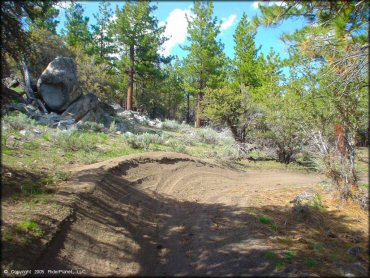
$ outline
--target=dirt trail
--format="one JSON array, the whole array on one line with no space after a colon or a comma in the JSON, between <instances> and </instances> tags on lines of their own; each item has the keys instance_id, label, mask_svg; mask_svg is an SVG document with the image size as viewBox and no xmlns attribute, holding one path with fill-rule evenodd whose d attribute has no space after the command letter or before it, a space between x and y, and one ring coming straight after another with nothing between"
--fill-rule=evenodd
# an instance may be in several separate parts
<instances>
[{"instance_id":1,"label":"dirt trail","mask_svg":"<svg viewBox=\"0 0 370 278\"><path fill-rule=\"evenodd\" d=\"M281 206L287 205L286 200L294 197L296 193L302 191L319 182L323 178L318 175L283 171L234 170L187 156L173 153L150 153L122 158L77 169L74 179L59 193L66 196L78 195L78 199L75 203L74 215L58 234L36 266L42 269L75 269L86 275L218 275L267 275L273 273L274 267L262 254L268 248L265 235L252 227L257 221L255 215L248 212L248 208L268 205L270 198L281 198Z\"/></svg>"}]
</instances>

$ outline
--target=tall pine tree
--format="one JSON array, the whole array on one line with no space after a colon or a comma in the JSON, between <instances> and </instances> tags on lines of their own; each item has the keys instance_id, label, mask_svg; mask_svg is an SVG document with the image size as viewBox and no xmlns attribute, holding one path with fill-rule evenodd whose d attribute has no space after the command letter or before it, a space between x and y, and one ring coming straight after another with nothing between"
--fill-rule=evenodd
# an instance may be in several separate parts
<instances>
[{"instance_id":1,"label":"tall pine tree","mask_svg":"<svg viewBox=\"0 0 370 278\"><path fill-rule=\"evenodd\" d=\"M99 12L93 15L96 21L96 24L92 26L93 32L93 48L94 53L97 57L97 61L100 63L105 62L110 62L110 55L113 51L113 46L112 44L113 40L112 36L109 31L109 25L112 14L113 16L113 12L110 8L110 3L104 0L99 3Z\"/></svg>"},{"instance_id":2,"label":"tall pine tree","mask_svg":"<svg viewBox=\"0 0 370 278\"><path fill-rule=\"evenodd\" d=\"M244 12L234 34L234 40L235 44L234 51L235 55L234 62L235 67L234 78L235 81L240 88L242 86L250 88L256 87L259 84L255 68L257 63L257 54L258 50L255 45L255 41L256 30L248 20L247 16Z\"/></svg>"},{"instance_id":3,"label":"tall pine tree","mask_svg":"<svg viewBox=\"0 0 370 278\"><path fill-rule=\"evenodd\" d=\"M191 10L195 17L189 18L187 16L188 26L188 35L187 39L190 44L182 48L189 52L185 60L185 70L186 74L194 77L186 79L195 81L187 84L185 90L197 94L197 100L196 121L195 126L199 128L202 124L202 104L206 88L218 88L225 77L223 73L225 57L223 51L223 44L215 39L220 32L220 27L217 23L217 18L213 17L213 2L194 2L194 8Z\"/></svg>"},{"instance_id":4,"label":"tall pine tree","mask_svg":"<svg viewBox=\"0 0 370 278\"><path fill-rule=\"evenodd\" d=\"M355 137L361 124L361 120L368 109L363 109L361 103L367 103L368 95L366 89L368 85L368 62L369 48L368 35L369 1L330 1L316 2L288 1L284 7L275 5L260 7L262 15L259 21L265 25L275 25L288 18L300 16L308 20L309 25L298 30L293 34L285 35L284 38L291 42L294 46L299 48L299 62L304 63L308 60L312 63L322 62L320 77L314 99L315 105L321 105L319 99L324 98L327 105L327 111L330 106L335 107L336 120L331 120L331 135L327 141L335 142L335 146L327 145L323 154L327 172L337 185L344 199L355 196L355 192L358 188L355 167ZM319 126L314 128L308 133L313 134L323 127ZM311 113L317 117L326 116L320 113ZM315 143L318 147L322 143Z\"/></svg>"},{"instance_id":5,"label":"tall pine tree","mask_svg":"<svg viewBox=\"0 0 370 278\"><path fill-rule=\"evenodd\" d=\"M63 29L64 36L66 41L69 46L74 47L78 47L83 48L85 52L89 52L91 45L91 34L89 31L88 22L89 24L89 18L83 16L84 10L81 4L76 4L73 0L69 7L66 11L66 22L65 24L66 28L65 32Z\"/></svg>"},{"instance_id":6,"label":"tall pine tree","mask_svg":"<svg viewBox=\"0 0 370 278\"><path fill-rule=\"evenodd\" d=\"M117 40L119 44L125 52L127 58L125 74L128 76L128 85L126 107L127 110L133 110L133 99L135 76L139 71L143 72L142 65L144 64L153 66L161 61L158 52L159 47L164 43L164 39L162 35L164 31L164 27L158 27L158 21L152 14L156 7L150 5L149 1L140 1L138 2L127 2L121 10L117 9L116 13L117 19L115 26L117 36Z\"/></svg>"}]
</instances>

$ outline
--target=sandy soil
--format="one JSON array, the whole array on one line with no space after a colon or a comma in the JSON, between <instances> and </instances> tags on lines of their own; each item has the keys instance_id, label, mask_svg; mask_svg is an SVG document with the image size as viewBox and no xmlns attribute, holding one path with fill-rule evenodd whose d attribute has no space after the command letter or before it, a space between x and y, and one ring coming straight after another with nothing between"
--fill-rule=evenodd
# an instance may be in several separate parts
<instances>
[{"instance_id":1,"label":"sandy soil","mask_svg":"<svg viewBox=\"0 0 370 278\"><path fill-rule=\"evenodd\" d=\"M73 215L54 239L37 264L36 269L72 269L84 275L113 275L117 276L138 275L213 275L217 276L240 275L276 275L275 265L264 256L265 252L272 248L265 230L255 228L260 225L257 216L262 214L265 208L272 204L281 211L289 210L289 202L299 193L310 188L322 180L320 175L292 172L231 169L209 161L200 160L184 155L172 153L148 153L144 155L129 156L75 169L75 178L59 192L66 196L79 194L78 200L75 204Z\"/></svg>"}]
</instances>

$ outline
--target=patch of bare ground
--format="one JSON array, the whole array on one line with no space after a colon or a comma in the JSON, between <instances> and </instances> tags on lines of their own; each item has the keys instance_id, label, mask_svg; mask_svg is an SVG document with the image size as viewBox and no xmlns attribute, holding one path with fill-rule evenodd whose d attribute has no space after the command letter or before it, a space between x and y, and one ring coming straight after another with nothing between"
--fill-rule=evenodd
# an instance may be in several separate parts
<instances>
[{"instance_id":1,"label":"patch of bare ground","mask_svg":"<svg viewBox=\"0 0 370 278\"><path fill-rule=\"evenodd\" d=\"M261 276L272 275L291 276L314 275L335 276L350 273L354 275L366 275L368 267L368 213L330 200L330 195L316 185L324 178L318 174L276 170L271 171L234 168L180 154L156 152L129 156L78 168L71 181L63 185L55 196L63 205L63 199L70 202L67 207L73 208L73 212L36 260L34 269L72 269L84 275L113 275L117 276L140 275L208 275L212 276L243 275ZM322 209L312 209L304 214L295 214L289 202L299 193L312 188L321 193L323 205ZM358 247L356 255L348 254L348 248Z\"/></svg>"}]
</instances>

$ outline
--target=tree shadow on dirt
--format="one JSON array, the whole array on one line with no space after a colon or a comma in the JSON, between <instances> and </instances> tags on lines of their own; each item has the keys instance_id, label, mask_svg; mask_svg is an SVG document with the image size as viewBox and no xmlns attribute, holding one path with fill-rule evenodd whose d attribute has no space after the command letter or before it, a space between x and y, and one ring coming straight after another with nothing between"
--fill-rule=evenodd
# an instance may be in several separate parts
<instances>
[{"instance_id":1,"label":"tree shadow on dirt","mask_svg":"<svg viewBox=\"0 0 370 278\"><path fill-rule=\"evenodd\" d=\"M356 219L344 219L331 212L312 209L304 214L298 214L286 206L239 207L226 205L219 203L201 203L184 200L177 200L148 188L143 179L132 181L125 179L126 170L138 165L120 165L108 171L99 180L94 191L80 193L72 221L65 225L35 266L36 269L76 269L84 270L83 274L126 276L131 275L147 276L158 275L187 275L228 276L251 275L256 276L296 274L300 276L315 273L321 275L343 275L347 272L356 275L367 275L367 262L366 254L368 249L367 236L350 229ZM348 247L360 246L356 255L347 254ZM89 175L81 175L80 180L85 182L89 181ZM173 163L163 160L162 164Z\"/></svg>"},{"instance_id":2,"label":"tree shadow on dirt","mask_svg":"<svg viewBox=\"0 0 370 278\"><path fill-rule=\"evenodd\" d=\"M36 195L42 193L50 192L52 190L45 187L45 181L47 180L48 176L45 174L24 170L21 171L7 166L2 166L2 180L1 195L2 201L10 200L10 198L14 199Z\"/></svg>"}]
</instances>

